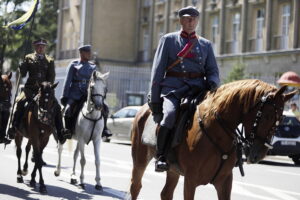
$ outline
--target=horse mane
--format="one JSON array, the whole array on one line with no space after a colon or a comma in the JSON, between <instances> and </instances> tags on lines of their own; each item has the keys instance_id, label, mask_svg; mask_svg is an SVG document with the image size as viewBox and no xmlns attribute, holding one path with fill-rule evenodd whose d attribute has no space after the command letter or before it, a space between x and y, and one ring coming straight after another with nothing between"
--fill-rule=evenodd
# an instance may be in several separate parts
<instances>
[{"instance_id":1,"label":"horse mane","mask_svg":"<svg viewBox=\"0 0 300 200\"><path fill-rule=\"evenodd\" d=\"M230 107L238 102L243 102L243 113L247 112L259 101L262 96L270 92L276 91L278 89L273 85L271 85L260 80L254 79L247 79L245 80L241 80L228 83L223 85L218 88L216 92L211 92L207 94L205 100L202 102L209 106L210 106L210 113L219 113L229 111Z\"/></svg>"}]
</instances>

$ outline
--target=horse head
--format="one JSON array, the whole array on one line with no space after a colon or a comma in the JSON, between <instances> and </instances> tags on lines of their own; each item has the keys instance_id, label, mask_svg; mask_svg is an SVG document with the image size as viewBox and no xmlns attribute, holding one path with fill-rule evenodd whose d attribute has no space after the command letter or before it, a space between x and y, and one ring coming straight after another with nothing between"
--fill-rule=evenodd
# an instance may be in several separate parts
<instances>
[{"instance_id":1,"label":"horse head","mask_svg":"<svg viewBox=\"0 0 300 200\"><path fill-rule=\"evenodd\" d=\"M263 96L255 106L250 110L248 115L244 119L243 123L245 127L245 137L247 145L245 151L246 157L248 163L255 163L262 159L267 153L268 149L272 149L272 145L270 143L272 138L275 133L276 126L278 125L281 120L284 107L284 103L293 97L298 91L294 91L286 94L284 92L288 86L284 86L279 89L273 92L271 92Z\"/></svg>"},{"instance_id":2,"label":"horse head","mask_svg":"<svg viewBox=\"0 0 300 200\"><path fill-rule=\"evenodd\" d=\"M102 110L104 102L104 100L106 97L107 90L106 83L106 79L108 78L109 74L109 72L102 74L100 72L96 71L94 71L91 77L88 88L88 99L89 109L90 111L94 109L98 110Z\"/></svg>"},{"instance_id":3,"label":"horse head","mask_svg":"<svg viewBox=\"0 0 300 200\"><path fill-rule=\"evenodd\" d=\"M54 117L53 115L55 102L56 101L55 96L55 88L57 87L58 83L52 84L49 82L41 82L43 83L39 84L39 91L37 97L36 102L38 106L38 119L42 122L46 124L51 124Z\"/></svg>"},{"instance_id":4,"label":"horse head","mask_svg":"<svg viewBox=\"0 0 300 200\"><path fill-rule=\"evenodd\" d=\"M12 76L12 72L7 73L9 74L1 74L0 85L0 101L6 101L10 102L12 86L11 80Z\"/></svg>"}]
</instances>

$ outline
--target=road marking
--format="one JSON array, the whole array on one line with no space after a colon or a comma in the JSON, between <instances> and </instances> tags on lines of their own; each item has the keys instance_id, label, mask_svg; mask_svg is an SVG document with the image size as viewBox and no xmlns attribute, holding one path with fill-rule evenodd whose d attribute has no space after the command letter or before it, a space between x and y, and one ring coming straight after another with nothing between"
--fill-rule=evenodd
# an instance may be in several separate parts
<instances>
[{"instance_id":1,"label":"road marking","mask_svg":"<svg viewBox=\"0 0 300 200\"><path fill-rule=\"evenodd\" d=\"M279 173L293 176L300 176L300 173L298 173L286 172L281 170L269 169L268 171L276 173Z\"/></svg>"}]
</instances>

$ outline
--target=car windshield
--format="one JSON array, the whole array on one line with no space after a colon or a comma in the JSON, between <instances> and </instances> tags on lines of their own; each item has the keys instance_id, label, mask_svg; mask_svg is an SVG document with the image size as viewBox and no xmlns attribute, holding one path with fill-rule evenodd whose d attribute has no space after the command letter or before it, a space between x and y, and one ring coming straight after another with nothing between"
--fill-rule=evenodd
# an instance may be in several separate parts
<instances>
[{"instance_id":1,"label":"car windshield","mask_svg":"<svg viewBox=\"0 0 300 200\"><path fill-rule=\"evenodd\" d=\"M112 116L115 118L130 118L135 117L135 116L137 112L137 110L133 109L122 109L118 111Z\"/></svg>"},{"instance_id":2,"label":"car windshield","mask_svg":"<svg viewBox=\"0 0 300 200\"><path fill-rule=\"evenodd\" d=\"M300 122L295 118L297 117L293 117L285 116L282 123L281 124L281 125L296 126L300 126Z\"/></svg>"}]
</instances>

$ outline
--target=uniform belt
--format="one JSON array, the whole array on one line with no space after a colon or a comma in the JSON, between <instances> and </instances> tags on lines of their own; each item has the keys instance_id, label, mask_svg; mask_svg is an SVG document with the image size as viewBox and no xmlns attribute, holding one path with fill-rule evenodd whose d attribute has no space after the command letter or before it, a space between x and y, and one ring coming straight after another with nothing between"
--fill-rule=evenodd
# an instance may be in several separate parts
<instances>
[{"instance_id":1,"label":"uniform belt","mask_svg":"<svg viewBox=\"0 0 300 200\"><path fill-rule=\"evenodd\" d=\"M166 77L171 77L186 78L192 79L197 78L203 78L204 76L204 74L203 73L187 72L180 72L170 71L166 73Z\"/></svg>"},{"instance_id":2,"label":"uniform belt","mask_svg":"<svg viewBox=\"0 0 300 200\"><path fill-rule=\"evenodd\" d=\"M77 83L88 83L90 81L88 80L72 80L72 82Z\"/></svg>"}]
</instances>

